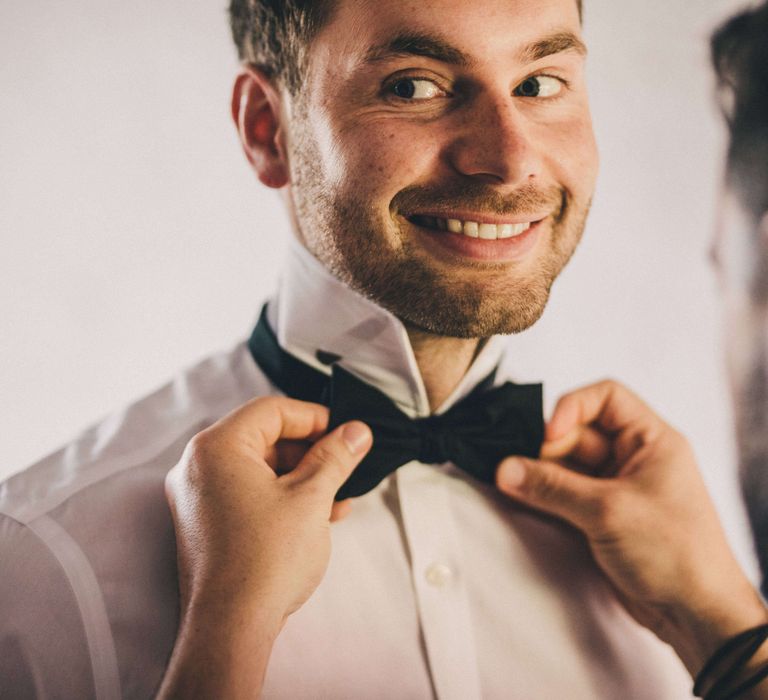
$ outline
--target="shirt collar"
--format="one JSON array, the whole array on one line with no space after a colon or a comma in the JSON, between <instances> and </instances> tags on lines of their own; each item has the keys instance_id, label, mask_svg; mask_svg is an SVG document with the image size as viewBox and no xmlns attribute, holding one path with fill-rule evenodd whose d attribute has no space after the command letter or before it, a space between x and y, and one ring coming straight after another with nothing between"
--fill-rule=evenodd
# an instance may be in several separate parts
<instances>
[{"instance_id":1,"label":"shirt collar","mask_svg":"<svg viewBox=\"0 0 768 700\"><path fill-rule=\"evenodd\" d=\"M397 317L347 286L336 278L296 240L292 240L287 261L278 285L278 293L268 304L267 318L281 346L288 352L309 365L329 375L333 361L386 394L407 414L413 417L429 415L430 411L426 392L405 327ZM497 367L506 344L504 336L495 336L487 341L461 382L436 413L441 413L466 395Z\"/></svg>"}]
</instances>

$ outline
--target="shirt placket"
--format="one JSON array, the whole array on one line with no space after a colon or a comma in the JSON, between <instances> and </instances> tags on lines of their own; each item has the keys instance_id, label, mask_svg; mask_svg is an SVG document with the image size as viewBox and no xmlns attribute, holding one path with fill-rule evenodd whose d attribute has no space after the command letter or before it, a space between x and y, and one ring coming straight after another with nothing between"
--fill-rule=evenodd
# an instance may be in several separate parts
<instances>
[{"instance_id":1,"label":"shirt placket","mask_svg":"<svg viewBox=\"0 0 768 700\"><path fill-rule=\"evenodd\" d=\"M397 471L397 485L405 537L409 548L413 584L429 668L436 696L440 700L478 700L482 698L468 595L463 569L463 560L459 549L455 523L450 505L450 494L446 484L446 477L433 467L413 461Z\"/></svg>"}]
</instances>

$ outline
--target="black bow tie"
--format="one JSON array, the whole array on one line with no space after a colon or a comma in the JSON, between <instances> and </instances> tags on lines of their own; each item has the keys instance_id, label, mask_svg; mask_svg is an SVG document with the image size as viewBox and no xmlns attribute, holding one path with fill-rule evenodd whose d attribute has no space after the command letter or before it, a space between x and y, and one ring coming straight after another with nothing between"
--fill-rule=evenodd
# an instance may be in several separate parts
<instances>
[{"instance_id":1,"label":"black bow tie","mask_svg":"<svg viewBox=\"0 0 768 700\"><path fill-rule=\"evenodd\" d=\"M400 466L414 460L429 464L452 462L480 481L493 484L498 462L510 455L538 457L544 434L541 385L518 385L508 382L496 388L488 389L493 379L493 373L468 396L440 415L412 419L402 412L385 394L335 364L330 378L299 360L282 349L267 322L265 307L248 344L254 359L274 385L293 398L325 404L330 408L330 430L350 420L362 420L373 430L374 440L372 449L337 493L336 500L364 495Z\"/></svg>"}]
</instances>

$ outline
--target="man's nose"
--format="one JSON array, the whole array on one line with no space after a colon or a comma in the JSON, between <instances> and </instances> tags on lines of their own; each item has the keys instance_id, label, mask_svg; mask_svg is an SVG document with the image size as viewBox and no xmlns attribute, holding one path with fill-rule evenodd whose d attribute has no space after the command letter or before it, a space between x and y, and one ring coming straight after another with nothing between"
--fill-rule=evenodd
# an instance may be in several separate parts
<instances>
[{"instance_id":1,"label":"man's nose","mask_svg":"<svg viewBox=\"0 0 768 700\"><path fill-rule=\"evenodd\" d=\"M515 104L516 96L494 97L487 95L479 99L472 109L462 110L461 121L450 144L447 155L452 168L462 175L493 185L501 185L516 188L534 181L542 172L542 160L540 150L532 138L533 123Z\"/></svg>"}]
</instances>

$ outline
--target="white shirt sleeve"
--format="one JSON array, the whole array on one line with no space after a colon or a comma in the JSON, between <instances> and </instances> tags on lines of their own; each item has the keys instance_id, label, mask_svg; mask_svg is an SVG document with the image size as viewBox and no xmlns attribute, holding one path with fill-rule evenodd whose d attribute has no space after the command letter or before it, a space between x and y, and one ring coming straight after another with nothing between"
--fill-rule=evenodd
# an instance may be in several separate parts
<instances>
[{"instance_id":1,"label":"white shirt sleeve","mask_svg":"<svg viewBox=\"0 0 768 700\"><path fill-rule=\"evenodd\" d=\"M65 570L51 549L32 528L0 513L0 696L7 700L90 698L95 696L93 670L80 608L74 590Z\"/></svg>"}]
</instances>

